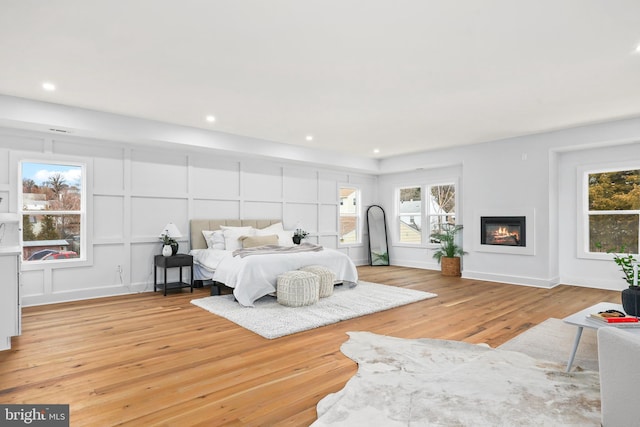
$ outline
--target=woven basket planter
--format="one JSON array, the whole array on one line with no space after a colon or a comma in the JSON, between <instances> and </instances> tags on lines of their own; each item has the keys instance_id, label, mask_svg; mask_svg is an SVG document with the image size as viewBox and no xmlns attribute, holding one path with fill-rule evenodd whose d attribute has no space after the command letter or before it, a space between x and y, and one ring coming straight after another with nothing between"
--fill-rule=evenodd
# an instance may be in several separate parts
<instances>
[{"instance_id":1,"label":"woven basket planter","mask_svg":"<svg viewBox=\"0 0 640 427\"><path fill-rule=\"evenodd\" d=\"M312 265L300 268L300 270L316 274L319 279L319 297L322 298L327 297L333 294L335 280L336 278L335 274L328 268L324 266L318 265Z\"/></svg>"},{"instance_id":2,"label":"woven basket planter","mask_svg":"<svg viewBox=\"0 0 640 427\"><path fill-rule=\"evenodd\" d=\"M283 305L291 307L297 307L311 305L317 302L319 298L319 276L313 273L302 271L289 271L277 276L277 302Z\"/></svg>"},{"instance_id":3,"label":"woven basket planter","mask_svg":"<svg viewBox=\"0 0 640 427\"><path fill-rule=\"evenodd\" d=\"M461 277L461 268L460 257L441 257L441 271L443 276L454 277Z\"/></svg>"}]
</instances>

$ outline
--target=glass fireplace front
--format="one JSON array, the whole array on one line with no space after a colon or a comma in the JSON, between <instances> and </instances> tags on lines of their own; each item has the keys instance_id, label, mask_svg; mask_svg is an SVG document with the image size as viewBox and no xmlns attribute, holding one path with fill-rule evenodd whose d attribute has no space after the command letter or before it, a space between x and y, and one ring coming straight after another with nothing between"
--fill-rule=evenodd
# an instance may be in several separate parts
<instances>
[{"instance_id":1,"label":"glass fireplace front","mask_svg":"<svg viewBox=\"0 0 640 427\"><path fill-rule=\"evenodd\" d=\"M481 244L487 245L510 246L526 246L526 217L522 216L515 217L513 216L497 216L493 217L481 217Z\"/></svg>"}]
</instances>

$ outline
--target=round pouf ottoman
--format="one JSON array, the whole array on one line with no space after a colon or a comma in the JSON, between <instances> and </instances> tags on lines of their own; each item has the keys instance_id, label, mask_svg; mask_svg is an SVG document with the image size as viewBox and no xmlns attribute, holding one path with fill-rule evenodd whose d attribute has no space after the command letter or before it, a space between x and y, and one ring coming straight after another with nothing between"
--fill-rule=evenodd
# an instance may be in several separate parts
<instances>
[{"instance_id":1,"label":"round pouf ottoman","mask_svg":"<svg viewBox=\"0 0 640 427\"><path fill-rule=\"evenodd\" d=\"M317 302L319 298L319 276L313 273L298 270L283 273L277 276L277 302L282 305L292 307L297 307L311 305Z\"/></svg>"},{"instance_id":2,"label":"round pouf ottoman","mask_svg":"<svg viewBox=\"0 0 640 427\"><path fill-rule=\"evenodd\" d=\"M301 268L300 271L310 272L317 275L319 278L319 297L322 298L327 297L333 294L335 280L336 276L330 269L324 266L320 265L312 265Z\"/></svg>"}]
</instances>

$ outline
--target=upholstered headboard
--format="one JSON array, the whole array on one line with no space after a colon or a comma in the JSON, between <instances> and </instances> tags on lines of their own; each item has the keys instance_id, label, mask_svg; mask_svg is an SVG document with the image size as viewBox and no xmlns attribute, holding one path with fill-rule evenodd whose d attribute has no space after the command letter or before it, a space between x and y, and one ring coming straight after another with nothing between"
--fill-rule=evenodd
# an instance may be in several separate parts
<instances>
[{"instance_id":1,"label":"upholstered headboard","mask_svg":"<svg viewBox=\"0 0 640 427\"><path fill-rule=\"evenodd\" d=\"M206 249L207 245L202 232L204 230L218 230L221 225L230 226L251 226L258 229L264 228L270 225L282 222L280 219L241 220L237 219L192 219L190 222L190 239L191 249Z\"/></svg>"}]
</instances>

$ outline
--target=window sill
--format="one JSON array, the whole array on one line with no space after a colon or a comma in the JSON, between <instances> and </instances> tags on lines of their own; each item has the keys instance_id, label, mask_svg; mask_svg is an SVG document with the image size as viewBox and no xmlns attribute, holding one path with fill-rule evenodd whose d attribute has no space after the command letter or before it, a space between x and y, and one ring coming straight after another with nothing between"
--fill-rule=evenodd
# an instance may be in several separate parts
<instances>
[{"instance_id":1,"label":"window sill","mask_svg":"<svg viewBox=\"0 0 640 427\"><path fill-rule=\"evenodd\" d=\"M75 258L73 259L69 259L45 261L23 261L20 268L24 271L32 271L43 270L49 268L53 268L57 269L62 268L69 268L90 266L91 264L87 259L79 258Z\"/></svg>"}]
</instances>

